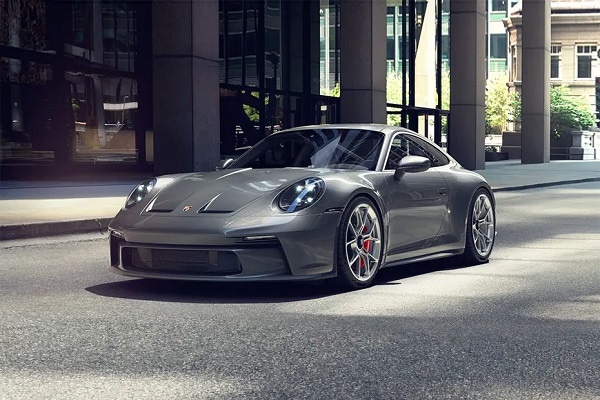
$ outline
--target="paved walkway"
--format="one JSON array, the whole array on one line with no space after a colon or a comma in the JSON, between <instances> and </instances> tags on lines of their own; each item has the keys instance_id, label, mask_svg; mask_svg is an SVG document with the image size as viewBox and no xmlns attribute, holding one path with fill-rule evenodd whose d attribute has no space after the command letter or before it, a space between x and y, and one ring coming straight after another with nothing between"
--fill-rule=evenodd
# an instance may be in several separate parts
<instances>
[{"instance_id":1,"label":"paved walkway","mask_svg":"<svg viewBox=\"0 0 600 400\"><path fill-rule=\"evenodd\" d=\"M110 221L122 206L126 197L134 185L143 180L145 176L130 176L107 179L95 182L77 181L0 181L0 240L63 234L67 234L106 229ZM485 170L476 171L485 176L495 192L590 181L600 181L600 160L590 161L554 161L544 164L521 164L518 159L496 162L487 162Z\"/></svg>"}]
</instances>

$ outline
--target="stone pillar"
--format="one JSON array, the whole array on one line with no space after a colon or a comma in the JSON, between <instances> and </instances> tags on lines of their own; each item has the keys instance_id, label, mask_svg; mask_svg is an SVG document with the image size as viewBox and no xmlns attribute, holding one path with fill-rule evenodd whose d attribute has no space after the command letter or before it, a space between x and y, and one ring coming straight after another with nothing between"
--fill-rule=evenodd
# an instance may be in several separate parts
<instances>
[{"instance_id":1,"label":"stone pillar","mask_svg":"<svg viewBox=\"0 0 600 400\"><path fill-rule=\"evenodd\" d=\"M340 84L341 122L346 123L364 122L385 123L387 119L386 106L386 0L342 0L340 7L341 36L340 41L341 58L340 62L341 80Z\"/></svg>"},{"instance_id":2,"label":"stone pillar","mask_svg":"<svg viewBox=\"0 0 600 400\"><path fill-rule=\"evenodd\" d=\"M152 2L153 86L154 168L156 174L213 170L220 157L219 151L220 135L219 94L219 61L218 0L162 0Z\"/></svg>"},{"instance_id":3,"label":"stone pillar","mask_svg":"<svg viewBox=\"0 0 600 400\"><path fill-rule=\"evenodd\" d=\"M521 91L522 107L522 122L521 126L522 134L522 163L545 163L550 161L550 46L551 24L551 1L545 1L523 0L522 13L522 87Z\"/></svg>"},{"instance_id":4,"label":"stone pillar","mask_svg":"<svg viewBox=\"0 0 600 400\"><path fill-rule=\"evenodd\" d=\"M450 1L450 38L451 42L450 69L451 82L450 87L450 117L448 143L449 153L466 168L473 170L478 169L485 169L485 27L486 21L485 2L480 0Z\"/></svg>"}]
</instances>

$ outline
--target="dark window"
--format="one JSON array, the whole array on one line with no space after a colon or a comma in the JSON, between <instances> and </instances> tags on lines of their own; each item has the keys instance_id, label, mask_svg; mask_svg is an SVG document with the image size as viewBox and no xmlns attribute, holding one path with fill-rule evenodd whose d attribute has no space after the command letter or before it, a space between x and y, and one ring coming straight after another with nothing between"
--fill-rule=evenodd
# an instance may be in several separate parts
<instances>
[{"instance_id":1,"label":"dark window","mask_svg":"<svg viewBox=\"0 0 600 400\"><path fill-rule=\"evenodd\" d=\"M392 37L388 37L387 40L387 60L393 60L395 59L394 48L394 38Z\"/></svg>"},{"instance_id":2,"label":"dark window","mask_svg":"<svg viewBox=\"0 0 600 400\"><path fill-rule=\"evenodd\" d=\"M431 161L431 165L434 167L445 165L449 163L448 157L439 149L424 139L413 135L412 134L409 138L420 150L426 154L422 156L429 158ZM417 153L412 155L418 155Z\"/></svg>"},{"instance_id":3,"label":"dark window","mask_svg":"<svg viewBox=\"0 0 600 400\"><path fill-rule=\"evenodd\" d=\"M555 79L559 78L559 74L560 56L556 55L552 55L551 58L551 79Z\"/></svg>"},{"instance_id":4,"label":"dark window","mask_svg":"<svg viewBox=\"0 0 600 400\"><path fill-rule=\"evenodd\" d=\"M556 79L560 78L561 56L561 45L557 44L553 44L551 47L551 78Z\"/></svg>"},{"instance_id":5,"label":"dark window","mask_svg":"<svg viewBox=\"0 0 600 400\"><path fill-rule=\"evenodd\" d=\"M444 153L426 141L415 136L410 135L398 134L392 141L385 169L395 169L402 158L408 155L420 156L430 159L432 167L435 167L448 164L449 160L444 154Z\"/></svg>"},{"instance_id":6,"label":"dark window","mask_svg":"<svg viewBox=\"0 0 600 400\"><path fill-rule=\"evenodd\" d=\"M507 59L507 38L506 34L490 34L490 58L494 58Z\"/></svg>"},{"instance_id":7,"label":"dark window","mask_svg":"<svg viewBox=\"0 0 600 400\"><path fill-rule=\"evenodd\" d=\"M507 1L505 0L492 0L492 11L507 11Z\"/></svg>"},{"instance_id":8,"label":"dark window","mask_svg":"<svg viewBox=\"0 0 600 400\"><path fill-rule=\"evenodd\" d=\"M450 40L449 35L444 35L442 36L441 45L442 59L449 60L450 56Z\"/></svg>"},{"instance_id":9,"label":"dark window","mask_svg":"<svg viewBox=\"0 0 600 400\"><path fill-rule=\"evenodd\" d=\"M592 78L591 73L592 59L591 55L578 55L577 60L577 77L580 78Z\"/></svg>"},{"instance_id":10,"label":"dark window","mask_svg":"<svg viewBox=\"0 0 600 400\"><path fill-rule=\"evenodd\" d=\"M397 38L398 50L398 58L401 59L403 58L403 42L401 34L400 36L399 34Z\"/></svg>"},{"instance_id":11,"label":"dark window","mask_svg":"<svg viewBox=\"0 0 600 400\"><path fill-rule=\"evenodd\" d=\"M442 12L447 13L451 12L450 11L450 1L448 0L442 0Z\"/></svg>"}]
</instances>

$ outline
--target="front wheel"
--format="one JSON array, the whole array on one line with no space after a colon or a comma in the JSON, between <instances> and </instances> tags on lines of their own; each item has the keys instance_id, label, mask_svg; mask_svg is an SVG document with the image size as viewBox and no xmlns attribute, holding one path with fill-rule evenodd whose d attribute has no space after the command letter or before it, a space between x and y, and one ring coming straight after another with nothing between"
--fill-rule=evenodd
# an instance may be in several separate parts
<instances>
[{"instance_id":1,"label":"front wheel","mask_svg":"<svg viewBox=\"0 0 600 400\"><path fill-rule=\"evenodd\" d=\"M357 289L369 286L373 281L380 266L383 252L383 237L379 213L372 201L365 197L358 197L350 202L344 211L338 233L337 260L337 279L340 286L345 289Z\"/></svg>"},{"instance_id":2,"label":"front wheel","mask_svg":"<svg viewBox=\"0 0 600 400\"><path fill-rule=\"evenodd\" d=\"M496 227L495 221L496 217L494 204L488 191L484 189L478 189L471 201L467 222L465 251L463 256L466 262L470 264L477 264L485 262L489 259L495 241Z\"/></svg>"}]
</instances>

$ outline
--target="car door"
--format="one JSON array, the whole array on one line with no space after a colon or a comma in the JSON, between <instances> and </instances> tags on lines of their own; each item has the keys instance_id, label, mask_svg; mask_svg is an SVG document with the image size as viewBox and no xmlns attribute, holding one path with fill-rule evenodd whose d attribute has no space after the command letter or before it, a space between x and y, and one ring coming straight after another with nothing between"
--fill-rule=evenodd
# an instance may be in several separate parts
<instances>
[{"instance_id":1,"label":"car door","mask_svg":"<svg viewBox=\"0 0 600 400\"><path fill-rule=\"evenodd\" d=\"M389 218L388 233L388 252L387 261L391 262L405 258L416 257L425 253L438 234L447 213L448 199L448 186L446 181L437 169L439 161L427 148L428 144L411 135L403 133L398 133L392 139L385 167L386 181L388 189ZM432 164L428 170L420 172L407 172L398 178L393 175L399 161L406 155L415 155L429 158Z\"/></svg>"}]
</instances>

